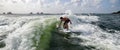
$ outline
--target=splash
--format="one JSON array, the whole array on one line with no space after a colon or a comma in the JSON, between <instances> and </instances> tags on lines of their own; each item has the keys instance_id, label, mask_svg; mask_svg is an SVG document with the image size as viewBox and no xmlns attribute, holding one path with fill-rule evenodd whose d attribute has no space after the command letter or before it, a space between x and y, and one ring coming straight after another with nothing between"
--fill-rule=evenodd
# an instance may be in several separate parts
<instances>
[{"instance_id":1,"label":"splash","mask_svg":"<svg viewBox=\"0 0 120 50\"><path fill-rule=\"evenodd\" d=\"M65 13L67 15L73 15L72 11L70 10L66 10Z\"/></svg>"}]
</instances>

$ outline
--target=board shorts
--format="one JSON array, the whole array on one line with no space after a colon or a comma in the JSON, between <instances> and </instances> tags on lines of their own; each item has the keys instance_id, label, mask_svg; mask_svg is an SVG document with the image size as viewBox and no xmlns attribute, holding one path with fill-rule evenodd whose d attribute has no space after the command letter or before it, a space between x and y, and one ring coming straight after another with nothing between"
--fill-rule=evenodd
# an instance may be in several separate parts
<instances>
[{"instance_id":1,"label":"board shorts","mask_svg":"<svg viewBox=\"0 0 120 50\"><path fill-rule=\"evenodd\" d=\"M65 25L71 21L69 19L65 21L64 24Z\"/></svg>"}]
</instances>

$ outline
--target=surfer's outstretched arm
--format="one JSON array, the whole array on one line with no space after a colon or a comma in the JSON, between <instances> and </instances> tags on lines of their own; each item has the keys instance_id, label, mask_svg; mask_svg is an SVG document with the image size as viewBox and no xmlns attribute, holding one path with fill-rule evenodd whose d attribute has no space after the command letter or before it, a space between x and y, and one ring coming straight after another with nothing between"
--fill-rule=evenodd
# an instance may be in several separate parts
<instances>
[{"instance_id":1,"label":"surfer's outstretched arm","mask_svg":"<svg viewBox=\"0 0 120 50\"><path fill-rule=\"evenodd\" d=\"M71 20L70 19L70 24L72 24Z\"/></svg>"},{"instance_id":2,"label":"surfer's outstretched arm","mask_svg":"<svg viewBox=\"0 0 120 50\"><path fill-rule=\"evenodd\" d=\"M62 23L62 21L60 21L59 26L60 27Z\"/></svg>"}]
</instances>

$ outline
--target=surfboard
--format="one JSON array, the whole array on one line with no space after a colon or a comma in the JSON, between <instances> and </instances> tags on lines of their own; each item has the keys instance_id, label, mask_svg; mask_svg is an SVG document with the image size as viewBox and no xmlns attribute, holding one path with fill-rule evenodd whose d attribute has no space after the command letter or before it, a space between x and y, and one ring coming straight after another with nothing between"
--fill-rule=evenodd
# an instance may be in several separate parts
<instances>
[{"instance_id":1,"label":"surfboard","mask_svg":"<svg viewBox=\"0 0 120 50\"><path fill-rule=\"evenodd\" d=\"M65 29L61 27L60 28L58 24L56 24L56 29L57 27L58 31L63 32L67 32L65 33L70 32L72 31Z\"/></svg>"},{"instance_id":2,"label":"surfboard","mask_svg":"<svg viewBox=\"0 0 120 50\"><path fill-rule=\"evenodd\" d=\"M73 30L71 30L71 28L68 30L61 27L60 28L58 24L56 24L56 28L58 32L64 34L62 33L67 34L72 34L73 33L79 35L83 32L79 32L81 31L77 32Z\"/></svg>"}]
</instances>

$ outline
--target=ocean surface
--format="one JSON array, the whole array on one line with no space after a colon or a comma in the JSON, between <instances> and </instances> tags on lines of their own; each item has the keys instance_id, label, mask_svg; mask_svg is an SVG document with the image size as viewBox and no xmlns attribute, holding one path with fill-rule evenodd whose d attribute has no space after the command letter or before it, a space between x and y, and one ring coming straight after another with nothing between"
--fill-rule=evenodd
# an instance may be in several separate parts
<instances>
[{"instance_id":1,"label":"ocean surface","mask_svg":"<svg viewBox=\"0 0 120 50\"><path fill-rule=\"evenodd\" d=\"M120 48L120 15L116 14L103 14L85 15L78 15L71 14L67 15L0 15L0 50L119 50ZM59 17L61 16L65 16L69 18L72 22L73 23L69 25L70 27L70 31L72 31L68 33L62 32L58 32L56 25L59 24Z\"/></svg>"}]
</instances>

